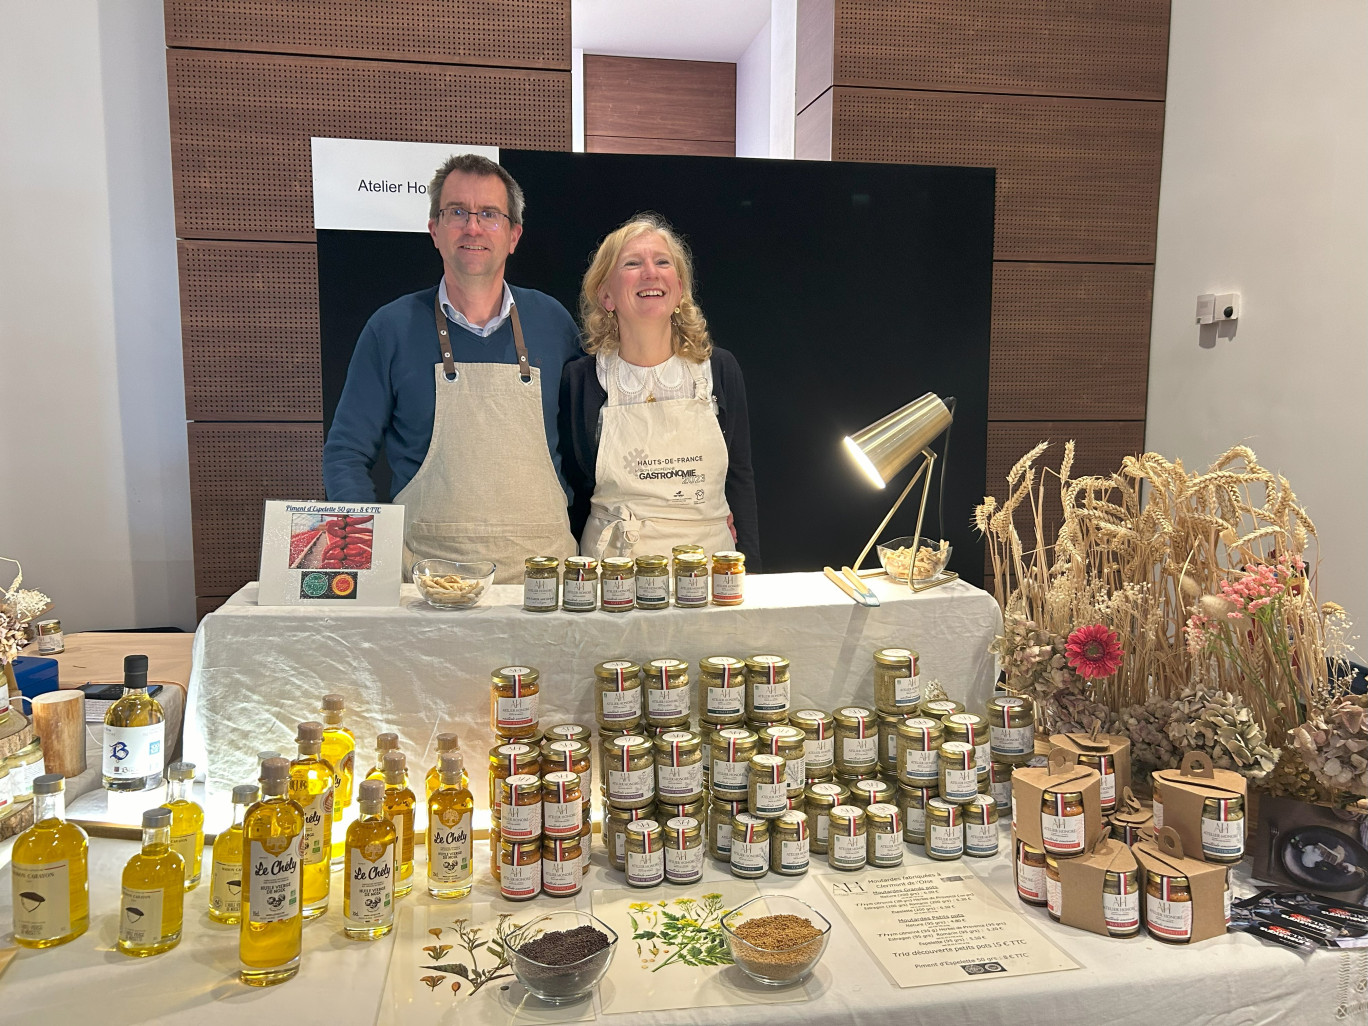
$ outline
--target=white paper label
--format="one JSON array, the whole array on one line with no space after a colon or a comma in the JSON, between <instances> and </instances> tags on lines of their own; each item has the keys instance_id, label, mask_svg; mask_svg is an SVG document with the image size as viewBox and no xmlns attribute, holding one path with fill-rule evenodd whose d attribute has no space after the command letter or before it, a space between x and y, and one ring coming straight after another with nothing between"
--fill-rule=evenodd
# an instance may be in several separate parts
<instances>
[{"instance_id":1,"label":"white paper label","mask_svg":"<svg viewBox=\"0 0 1368 1026\"><path fill-rule=\"evenodd\" d=\"M162 888L142 889L123 887L119 925L119 938L123 943L139 947L145 947L160 943L164 938L162 932L165 895Z\"/></svg>"},{"instance_id":2,"label":"white paper label","mask_svg":"<svg viewBox=\"0 0 1368 1026\"><path fill-rule=\"evenodd\" d=\"M388 845L374 862L367 860L361 848L351 848L347 862L349 868L347 922L349 926L367 928L383 925L392 921L394 913L394 847Z\"/></svg>"},{"instance_id":3,"label":"white paper label","mask_svg":"<svg viewBox=\"0 0 1368 1026\"><path fill-rule=\"evenodd\" d=\"M624 859L625 855L625 833L620 831L615 834L615 849L616 859L620 861Z\"/></svg>"},{"instance_id":4,"label":"white paper label","mask_svg":"<svg viewBox=\"0 0 1368 1026\"><path fill-rule=\"evenodd\" d=\"M806 767L805 758L801 757L787 760L785 770L786 789L800 791L805 787L806 779Z\"/></svg>"},{"instance_id":5,"label":"white paper label","mask_svg":"<svg viewBox=\"0 0 1368 1026\"><path fill-rule=\"evenodd\" d=\"M542 888L545 893L553 895L567 895L576 893L581 887L581 858L562 861L556 861L550 858L542 858Z\"/></svg>"},{"instance_id":6,"label":"white paper label","mask_svg":"<svg viewBox=\"0 0 1368 1026\"><path fill-rule=\"evenodd\" d=\"M527 865L502 865L500 877L501 892L506 898L529 898L539 893L541 889L541 864L540 860Z\"/></svg>"},{"instance_id":7,"label":"white paper label","mask_svg":"<svg viewBox=\"0 0 1368 1026\"><path fill-rule=\"evenodd\" d=\"M498 697L496 701L496 709L497 729L504 730L535 725L538 719L539 695L535 694L517 698Z\"/></svg>"},{"instance_id":8,"label":"white paper label","mask_svg":"<svg viewBox=\"0 0 1368 1026\"><path fill-rule=\"evenodd\" d=\"M502 839L511 840L529 840L540 836L542 824L542 806L539 801L531 804L516 806L506 802L501 805L501 817L500 826Z\"/></svg>"},{"instance_id":9,"label":"white paper label","mask_svg":"<svg viewBox=\"0 0 1368 1026\"><path fill-rule=\"evenodd\" d=\"M548 801L543 803L543 829L547 835L555 837L571 837L578 836L582 829L583 811L583 802L581 797L565 802L554 802Z\"/></svg>"},{"instance_id":10,"label":"white paper label","mask_svg":"<svg viewBox=\"0 0 1368 1026\"><path fill-rule=\"evenodd\" d=\"M874 832L874 857L880 861L891 861L895 859L901 860L903 853L903 839L901 833L892 833Z\"/></svg>"},{"instance_id":11,"label":"white paper label","mask_svg":"<svg viewBox=\"0 0 1368 1026\"><path fill-rule=\"evenodd\" d=\"M1190 939L1192 931L1192 903L1188 901L1178 902L1149 897L1146 902L1146 922L1152 932L1165 939L1177 941L1186 941Z\"/></svg>"},{"instance_id":12,"label":"white paper label","mask_svg":"<svg viewBox=\"0 0 1368 1026\"><path fill-rule=\"evenodd\" d=\"M676 603L681 605L692 604L702 605L707 603L709 596L709 581L706 575L693 576L679 575L675 581Z\"/></svg>"},{"instance_id":13,"label":"white paper label","mask_svg":"<svg viewBox=\"0 0 1368 1026\"><path fill-rule=\"evenodd\" d=\"M210 908L220 915L239 915L241 911L241 901L242 883L241 876L242 866L240 862L232 863L214 860L212 865L211 880Z\"/></svg>"},{"instance_id":14,"label":"white paper label","mask_svg":"<svg viewBox=\"0 0 1368 1026\"><path fill-rule=\"evenodd\" d=\"M1037 901L1046 896L1045 891L1046 873L1044 867L1032 866L1018 860L1017 865L1017 891L1024 898Z\"/></svg>"},{"instance_id":15,"label":"white paper label","mask_svg":"<svg viewBox=\"0 0 1368 1026\"><path fill-rule=\"evenodd\" d=\"M1000 755L1017 756L1034 753L1034 725L1015 728L1003 727L990 723L990 741L991 751Z\"/></svg>"},{"instance_id":16,"label":"white paper label","mask_svg":"<svg viewBox=\"0 0 1368 1026\"><path fill-rule=\"evenodd\" d=\"M985 742L974 746L976 769L977 773L981 776L985 776L988 772L991 761L991 746L989 742Z\"/></svg>"},{"instance_id":17,"label":"white paper label","mask_svg":"<svg viewBox=\"0 0 1368 1026\"><path fill-rule=\"evenodd\" d=\"M1105 922L1108 928L1114 930L1127 930L1136 928L1139 924L1140 906L1139 890L1134 890L1126 894L1112 894L1104 892L1102 901Z\"/></svg>"},{"instance_id":18,"label":"white paper label","mask_svg":"<svg viewBox=\"0 0 1368 1026\"><path fill-rule=\"evenodd\" d=\"M104 726L103 743L103 775L115 779L127 779L159 775L163 772L164 746L164 723L157 723L148 726L128 727Z\"/></svg>"},{"instance_id":19,"label":"white paper label","mask_svg":"<svg viewBox=\"0 0 1368 1026\"><path fill-rule=\"evenodd\" d=\"M885 763L890 767L896 768L897 760L897 745L898 739L896 730L886 732L883 736L886 738L885 750L880 760Z\"/></svg>"},{"instance_id":20,"label":"white paper label","mask_svg":"<svg viewBox=\"0 0 1368 1026\"><path fill-rule=\"evenodd\" d=\"M849 765L865 765L877 762L878 756L878 739L875 735L863 738L849 737L843 739L843 761Z\"/></svg>"},{"instance_id":21,"label":"white paper label","mask_svg":"<svg viewBox=\"0 0 1368 1026\"><path fill-rule=\"evenodd\" d=\"M850 865L864 865L867 860L867 844L865 836L852 837L847 834L838 834L834 833L829 836L829 862Z\"/></svg>"},{"instance_id":22,"label":"white paper label","mask_svg":"<svg viewBox=\"0 0 1368 1026\"><path fill-rule=\"evenodd\" d=\"M1050 878L1047 872L1046 879L1046 887L1047 909L1054 916L1062 915L1061 909L1062 901L1062 881Z\"/></svg>"},{"instance_id":23,"label":"white paper label","mask_svg":"<svg viewBox=\"0 0 1368 1026\"><path fill-rule=\"evenodd\" d=\"M648 716L670 718L688 715L690 688L687 686L668 689L648 688Z\"/></svg>"},{"instance_id":24,"label":"white paper label","mask_svg":"<svg viewBox=\"0 0 1368 1026\"><path fill-rule=\"evenodd\" d=\"M1101 774L1100 781L1100 803L1103 805L1114 805L1116 800L1116 778L1114 773Z\"/></svg>"},{"instance_id":25,"label":"white paper label","mask_svg":"<svg viewBox=\"0 0 1368 1026\"><path fill-rule=\"evenodd\" d=\"M11 867L13 895L13 925L16 938L37 941L58 939L71 932L69 863L66 859L38 866L31 866L14 863Z\"/></svg>"},{"instance_id":26,"label":"white paper label","mask_svg":"<svg viewBox=\"0 0 1368 1026\"><path fill-rule=\"evenodd\" d=\"M748 764L744 762L730 762L722 760L714 760L712 765L711 778L712 788L716 791L724 791L742 792L746 790L748 781Z\"/></svg>"},{"instance_id":27,"label":"white paper label","mask_svg":"<svg viewBox=\"0 0 1368 1026\"><path fill-rule=\"evenodd\" d=\"M661 882L664 877L664 852L661 848L650 852L639 852L627 851L626 856L626 877L629 884L637 886L652 886Z\"/></svg>"},{"instance_id":28,"label":"white paper label","mask_svg":"<svg viewBox=\"0 0 1368 1026\"><path fill-rule=\"evenodd\" d=\"M606 609L623 609L632 607L635 603L635 578L615 579L605 577L601 582L602 590L602 606Z\"/></svg>"},{"instance_id":29,"label":"white paper label","mask_svg":"<svg viewBox=\"0 0 1368 1026\"><path fill-rule=\"evenodd\" d=\"M827 737L822 739L805 741L805 762L807 766L814 768L824 768L833 764L834 760L834 738Z\"/></svg>"},{"instance_id":30,"label":"white paper label","mask_svg":"<svg viewBox=\"0 0 1368 1026\"><path fill-rule=\"evenodd\" d=\"M894 686L894 705L899 708L917 706L921 700L921 692L919 675L912 676L895 678L893 682Z\"/></svg>"},{"instance_id":31,"label":"white paper label","mask_svg":"<svg viewBox=\"0 0 1368 1026\"><path fill-rule=\"evenodd\" d=\"M1224 914L1224 925L1229 928L1231 921L1231 909L1232 895L1227 878L1223 896Z\"/></svg>"},{"instance_id":32,"label":"white paper label","mask_svg":"<svg viewBox=\"0 0 1368 1026\"><path fill-rule=\"evenodd\" d=\"M1082 852L1085 841L1085 817L1081 815L1071 816L1060 816L1044 813L1041 818L1042 838L1048 851L1052 854Z\"/></svg>"},{"instance_id":33,"label":"white paper label","mask_svg":"<svg viewBox=\"0 0 1368 1026\"><path fill-rule=\"evenodd\" d=\"M472 840L471 815L467 813L457 818L454 824L448 825L439 818L429 820L428 856L429 864L429 879L440 885L460 884L471 879Z\"/></svg>"},{"instance_id":34,"label":"white paper label","mask_svg":"<svg viewBox=\"0 0 1368 1026\"><path fill-rule=\"evenodd\" d=\"M729 855L731 848L731 824L728 822L723 822L718 824L716 828L717 842L716 846L719 852L723 855Z\"/></svg>"},{"instance_id":35,"label":"white paper label","mask_svg":"<svg viewBox=\"0 0 1368 1026\"><path fill-rule=\"evenodd\" d=\"M999 834L996 824L965 823L965 848L968 853L979 856L996 855L999 849Z\"/></svg>"},{"instance_id":36,"label":"white paper label","mask_svg":"<svg viewBox=\"0 0 1368 1026\"><path fill-rule=\"evenodd\" d=\"M197 841L201 835L193 833L173 836L170 841L170 848L181 856L185 866L184 877L187 882L194 880L200 875L200 866L196 857Z\"/></svg>"},{"instance_id":37,"label":"white paper label","mask_svg":"<svg viewBox=\"0 0 1368 1026\"><path fill-rule=\"evenodd\" d=\"M302 859L304 865L314 865L331 858L331 830L333 807L333 791L330 785L325 791L303 807L304 815L304 825Z\"/></svg>"},{"instance_id":38,"label":"white paper label","mask_svg":"<svg viewBox=\"0 0 1368 1026\"><path fill-rule=\"evenodd\" d=\"M610 802L620 803L640 800L655 795L655 774L654 765L640 770L630 770L626 771L612 769L608 770L608 795Z\"/></svg>"},{"instance_id":39,"label":"white paper label","mask_svg":"<svg viewBox=\"0 0 1368 1026\"><path fill-rule=\"evenodd\" d=\"M781 840L780 845L780 869L791 872L804 871L810 864L810 850L809 839L805 837L799 840Z\"/></svg>"},{"instance_id":40,"label":"white paper label","mask_svg":"<svg viewBox=\"0 0 1368 1026\"><path fill-rule=\"evenodd\" d=\"M1011 783L1009 778L1008 780L992 784L990 788L992 796L999 809L1012 807Z\"/></svg>"},{"instance_id":41,"label":"white paper label","mask_svg":"<svg viewBox=\"0 0 1368 1026\"><path fill-rule=\"evenodd\" d=\"M302 869L298 844L292 844L279 855L272 854L257 840L250 841L250 872L246 890L247 914L251 924L282 922L301 914L300 894Z\"/></svg>"},{"instance_id":42,"label":"white paper label","mask_svg":"<svg viewBox=\"0 0 1368 1026\"><path fill-rule=\"evenodd\" d=\"M742 597L745 573L721 573L713 572L712 577L712 593L714 598L733 599Z\"/></svg>"},{"instance_id":43,"label":"white paper label","mask_svg":"<svg viewBox=\"0 0 1368 1026\"><path fill-rule=\"evenodd\" d=\"M536 609L555 609L558 602L558 577L540 578L526 577L524 581L524 605Z\"/></svg>"},{"instance_id":44,"label":"white paper label","mask_svg":"<svg viewBox=\"0 0 1368 1026\"><path fill-rule=\"evenodd\" d=\"M771 683L765 680L747 684L751 691L751 708L756 711L765 712L775 712L788 710L790 698L790 681L784 680Z\"/></svg>"},{"instance_id":45,"label":"white paper label","mask_svg":"<svg viewBox=\"0 0 1368 1026\"><path fill-rule=\"evenodd\" d=\"M925 832L925 808L908 805L903 810L905 832L908 836L924 838Z\"/></svg>"},{"instance_id":46,"label":"white paper label","mask_svg":"<svg viewBox=\"0 0 1368 1026\"><path fill-rule=\"evenodd\" d=\"M768 868L769 846L767 842L746 842L733 838L731 843L730 854L731 865L745 871L762 871Z\"/></svg>"},{"instance_id":47,"label":"white paper label","mask_svg":"<svg viewBox=\"0 0 1368 1026\"><path fill-rule=\"evenodd\" d=\"M815 832L818 843L826 843L829 837L830 823L829 817L824 813L819 813L816 817Z\"/></svg>"},{"instance_id":48,"label":"white paper label","mask_svg":"<svg viewBox=\"0 0 1368 1026\"><path fill-rule=\"evenodd\" d=\"M757 815L786 811L788 807L787 796L787 784L782 781L778 783L759 782L754 785L754 807L751 812Z\"/></svg>"},{"instance_id":49,"label":"white paper label","mask_svg":"<svg viewBox=\"0 0 1368 1026\"><path fill-rule=\"evenodd\" d=\"M693 796L703 789L703 768L700 761L691 765L681 766L657 765L657 779L658 795L663 798Z\"/></svg>"},{"instance_id":50,"label":"white paper label","mask_svg":"<svg viewBox=\"0 0 1368 1026\"><path fill-rule=\"evenodd\" d=\"M948 800L965 799L971 798L978 793L978 775L975 769L969 769L945 768L943 775L943 792L942 797Z\"/></svg>"},{"instance_id":51,"label":"white paper label","mask_svg":"<svg viewBox=\"0 0 1368 1026\"><path fill-rule=\"evenodd\" d=\"M689 849L665 848L665 874L667 879L678 882L691 882L700 878L703 866L703 848L700 846Z\"/></svg>"},{"instance_id":52,"label":"white paper label","mask_svg":"<svg viewBox=\"0 0 1368 1026\"><path fill-rule=\"evenodd\" d=\"M569 610L593 610L597 605L597 582L593 579L581 581L568 578L563 582L562 595L563 607Z\"/></svg>"},{"instance_id":53,"label":"white paper label","mask_svg":"<svg viewBox=\"0 0 1368 1026\"><path fill-rule=\"evenodd\" d=\"M955 857L963 854L964 836L961 826L948 827L932 823L927 826L928 837L926 843L928 853L934 852L939 855Z\"/></svg>"},{"instance_id":54,"label":"white paper label","mask_svg":"<svg viewBox=\"0 0 1368 1026\"><path fill-rule=\"evenodd\" d=\"M636 580L636 597L639 602L652 603L667 603L669 598L669 577L664 575L660 576L638 576Z\"/></svg>"},{"instance_id":55,"label":"white paper label","mask_svg":"<svg viewBox=\"0 0 1368 1026\"><path fill-rule=\"evenodd\" d=\"M1156 832L1164 826L1164 815L1162 803L1156 800L1152 804L1153 824L1153 828Z\"/></svg>"},{"instance_id":56,"label":"white paper label","mask_svg":"<svg viewBox=\"0 0 1368 1026\"><path fill-rule=\"evenodd\" d=\"M728 716L742 713L744 708L744 687L708 687L706 698L709 716Z\"/></svg>"},{"instance_id":57,"label":"white paper label","mask_svg":"<svg viewBox=\"0 0 1368 1026\"><path fill-rule=\"evenodd\" d=\"M904 777L914 780L938 781L939 767L939 752L933 749L926 751L907 748L903 751L904 765Z\"/></svg>"},{"instance_id":58,"label":"white paper label","mask_svg":"<svg viewBox=\"0 0 1368 1026\"><path fill-rule=\"evenodd\" d=\"M602 718L607 724L615 721L633 722L639 719L641 714L641 691L640 686L620 692L615 690L600 692L601 702Z\"/></svg>"},{"instance_id":59,"label":"white paper label","mask_svg":"<svg viewBox=\"0 0 1368 1026\"><path fill-rule=\"evenodd\" d=\"M1203 854L1207 856L1234 858L1243 856L1245 843L1244 819L1225 821L1208 818L1204 816L1201 822L1202 842Z\"/></svg>"}]
</instances>

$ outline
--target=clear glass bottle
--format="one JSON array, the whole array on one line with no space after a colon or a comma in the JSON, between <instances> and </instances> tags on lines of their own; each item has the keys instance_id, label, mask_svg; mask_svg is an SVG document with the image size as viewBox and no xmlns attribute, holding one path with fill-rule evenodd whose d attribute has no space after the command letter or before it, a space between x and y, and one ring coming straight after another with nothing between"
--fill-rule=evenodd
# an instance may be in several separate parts
<instances>
[{"instance_id":1,"label":"clear glass bottle","mask_svg":"<svg viewBox=\"0 0 1368 1026\"><path fill-rule=\"evenodd\" d=\"M346 700L339 694L328 694L322 698L322 720L325 726L321 756L334 769L333 838L331 856L334 869L340 867L344 856L346 827L344 823L352 805L355 791L355 736L342 722Z\"/></svg>"},{"instance_id":2,"label":"clear glass bottle","mask_svg":"<svg viewBox=\"0 0 1368 1026\"><path fill-rule=\"evenodd\" d=\"M212 851L211 888L208 914L213 921L226 924L238 924L241 917L241 898L243 887L243 823L245 810L259 799L259 788L254 783L234 786L232 793L232 825L216 837Z\"/></svg>"},{"instance_id":3,"label":"clear glass bottle","mask_svg":"<svg viewBox=\"0 0 1368 1026\"><path fill-rule=\"evenodd\" d=\"M393 823L397 836L395 847L395 897L402 897L413 891L414 849L415 796L407 785L406 757L399 751L389 751L384 756L384 774L385 790L384 807L385 817Z\"/></svg>"},{"instance_id":4,"label":"clear glass bottle","mask_svg":"<svg viewBox=\"0 0 1368 1026\"><path fill-rule=\"evenodd\" d=\"M325 914L330 900L334 768L321 758L324 725L316 721L308 721L298 725L298 757L290 763L290 796L304 812L304 843L301 851L303 890L303 913L306 920Z\"/></svg>"},{"instance_id":5,"label":"clear glass bottle","mask_svg":"<svg viewBox=\"0 0 1368 1026\"><path fill-rule=\"evenodd\" d=\"M453 732L444 732L436 735L436 759L425 775L425 801L429 799L440 784L440 764L443 756L452 753L460 753L459 736ZM462 771L461 786L468 788L469 784L468 774L464 767L464 762L462 758Z\"/></svg>"},{"instance_id":6,"label":"clear glass bottle","mask_svg":"<svg viewBox=\"0 0 1368 1026\"><path fill-rule=\"evenodd\" d=\"M88 840L82 828L65 821L64 778L58 774L44 774L33 781L34 823L17 837L10 856L15 943L25 948L46 948L66 943L85 933L89 925Z\"/></svg>"},{"instance_id":7,"label":"clear glass bottle","mask_svg":"<svg viewBox=\"0 0 1368 1026\"><path fill-rule=\"evenodd\" d=\"M359 817L348 828L345 839L344 934L351 939L374 940L392 931L395 915L395 897L394 890L397 834L393 823L385 817L385 785L382 781L366 780L358 788Z\"/></svg>"},{"instance_id":8,"label":"clear glass bottle","mask_svg":"<svg viewBox=\"0 0 1368 1026\"><path fill-rule=\"evenodd\" d=\"M375 751L375 764L367 773L365 779L376 779L384 781L384 775L383 762L385 754L390 751L399 751L399 739L397 733L391 732L384 732L377 735ZM408 782L406 777L404 782L406 787Z\"/></svg>"},{"instance_id":9,"label":"clear glass bottle","mask_svg":"<svg viewBox=\"0 0 1368 1026\"><path fill-rule=\"evenodd\" d=\"M188 892L199 885L201 879L204 841L204 814L202 808L190 798L190 791L195 775L195 764L186 762L176 762L167 768L168 790L164 807L171 811L170 844L183 860L185 873L184 888Z\"/></svg>"},{"instance_id":10,"label":"clear glass bottle","mask_svg":"<svg viewBox=\"0 0 1368 1026\"><path fill-rule=\"evenodd\" d=\"M299 840L304 830L304 811L289 796L290 766L284 758L274 758L263 761L260 781L262 798L247 810L243 824L243 900L239 938L240 979L250 986L268 986L287 981L298 972L302 948L303 904Z\"/></svg>"},{"instance_id":11,"label":"clear glass bottle","mask_svg":"<svg viewBox=\"0 0 1368 1026\"><path fill-rule=\"evenodd\" d=\"M164 762L164 712L159 702L147 693L148 658L144 655L129 655L124 658L124 694L105 712L103 736L102 784L108 790L137 791L153 789L161 785Z\"/></svg>"},{"instance_id":12,"label":"clear glass bottle","mask_svg":"<svg viewBox=\"0 0 1368 1026\"><path fill-rule=\"evenodd\" d=\"M463 757L459 751L449 751L441 755L439 767L439 786L428 798L428 833L427 840L428 874L427 890L431 896L443 899L461 898L470 893L473 885L472 824L474 805L473 796L464 782L465 773Z\"/></svg>"},{"instance_id":13,"label":"clear glass bottle","mask_svg":"<svg viewBox=\"0 0 1368 1026\"><path fill-rule=\"evenodd\" d=\"M182 934L185 881L188 875L184 860L172 846L173 810L164 806L144 811L142 818L142 849L128 861L123 871L117 950L125 954L138 957L154 955L169 950L178 944Z\"/></svg>"}]
</instances>

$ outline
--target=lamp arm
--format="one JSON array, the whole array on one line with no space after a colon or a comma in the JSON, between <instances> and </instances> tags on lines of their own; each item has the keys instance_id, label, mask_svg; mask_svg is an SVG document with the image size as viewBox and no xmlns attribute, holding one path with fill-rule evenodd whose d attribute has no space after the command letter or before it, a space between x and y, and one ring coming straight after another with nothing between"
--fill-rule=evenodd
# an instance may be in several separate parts
<instances>
[{"instance_id":1,"label":"lamp arm","mask_svg":"<svg viewBox=\"0 0 1368 1026\"><path fill-rule=\"evenodd\" d=\"M914 486L924 474L928 474L937 458L936 454L930 449L924 449L921 454L925 461L913 475L899 497L862 550L853 567L855 573L859 571L870 551ZM919 540L927 495L924 489L918 517L916 535Z\"/></svg>"}]
</instances>

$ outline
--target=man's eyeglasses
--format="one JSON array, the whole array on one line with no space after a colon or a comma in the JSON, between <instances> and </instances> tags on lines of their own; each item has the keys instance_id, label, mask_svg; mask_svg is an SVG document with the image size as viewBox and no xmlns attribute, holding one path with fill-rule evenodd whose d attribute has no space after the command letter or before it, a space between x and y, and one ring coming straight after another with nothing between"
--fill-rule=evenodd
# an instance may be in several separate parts
<instances>
[{"instance_id":1,"label":"man's eyeglasses","mask_svg":"<svg viewBox=\"0 0 1368 1026\"><path fill-rule=\"evenodd\" d=\"M511 217L503 212L492 209L473 211L457 206L450 206L439 209L437 220L441 226L459 228L465 227L473 216L484 230L493 232L501 229L505 220L511 224Z\"/></svg>"}]
</instances>

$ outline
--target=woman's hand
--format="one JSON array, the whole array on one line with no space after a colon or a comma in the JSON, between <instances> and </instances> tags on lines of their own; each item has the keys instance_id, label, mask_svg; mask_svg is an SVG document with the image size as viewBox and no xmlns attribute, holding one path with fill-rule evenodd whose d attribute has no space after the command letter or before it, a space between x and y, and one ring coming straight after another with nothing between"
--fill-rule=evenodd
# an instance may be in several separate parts
<instances>
[{"instance_id":1,"label":"woman's hand","mask_svg":"<svg viewBox=\"0 0 1368 1026\"><path fill-rule=\"evenodd\" d=\"M737 540L737 534L734 522L734 518L732 514L728 512L727 521L727 526L733 539L733 544L736 544Z\"/></svg>"}]
</instances>

